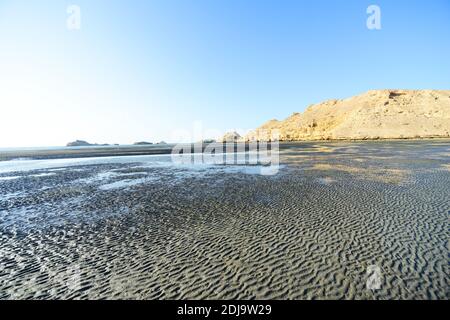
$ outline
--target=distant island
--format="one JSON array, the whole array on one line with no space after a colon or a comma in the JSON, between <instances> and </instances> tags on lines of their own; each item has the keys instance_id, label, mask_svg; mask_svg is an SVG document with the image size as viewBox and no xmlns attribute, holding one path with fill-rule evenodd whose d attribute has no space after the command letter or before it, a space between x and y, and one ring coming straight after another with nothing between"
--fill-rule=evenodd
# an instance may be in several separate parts
<instances>
[{"instance_id":1,"label":"distant island","mask_svg":"<svg viewBox=\"0 0 450 320\"><path fill-rule=\"evenodd\" d=\"M98 143L92 144L86 141L82 140L78 140L71 142L67 143L66 147L74 147L91 146L109 146L109 144L96 144Z\"/></svg>"},{"instance_id":2,"label":"distant island","mask_svg":"<svg viewBox=\"0 0 450 320\"><path fill-rule=\"evenodd\" d=\"M70 147L87 147L98 146L102 147L107 146L118 146L118 144L114 144L102 143L103 144L95 143L90 143L86 141L82 140L76 140L72 142L70 142L65 146Z\"/></svg>"},{"instance_id":3,"label":"distant island","mask_svg":"<svg viewBox=\"0 0 450 320\"><path fill-rule=\"evenodd\" d=\"M334 140L365 140L388 139L440 138L450 138L450 90L373 90L361 95L342 100L331 100L308 107L304 113L295 113L284 121L273 120L269 121L240 139L236 133L229 133L221 140L262 141L269 141L278 135L277 141Z\"/></svg>"},{"instance_id":4,"label":"distant island","mask_svg":"<svg viewBox=\"0 0 450 320\"><path fill-rule=\"evenodd\" d=\"M119 144L104 144L90 143L84 140L75 140L75 141L67 143L66 147L79 147L98 146L119 146ZM132 145L139 146L146 146L155 145L151 142L141 141L140 142L136 142ZM156 145L166 145L167 143L163 141L159 141L161 142L156 143Z\"/></svg>"},{"instance_id":5,"label":"distant island","mask_svg":"<svg viewBox=\"0 0 450 320\"><path fill-rule=\"evenodd\" d=\"M205 144L210 144L218 142L214 139L205 139L199 142Z\"/></svg>"},{"instance_id":6,"label":"distant island","mask_svg":"<svg viewBox=\"0 0 450 320\"><path fill-rule=\"evenodd\" d=\"M139 146L142 145L153 145L153 143L149 142L141 141L143 142L136 142L133 144Z\"/></svg>"}]
</instances>

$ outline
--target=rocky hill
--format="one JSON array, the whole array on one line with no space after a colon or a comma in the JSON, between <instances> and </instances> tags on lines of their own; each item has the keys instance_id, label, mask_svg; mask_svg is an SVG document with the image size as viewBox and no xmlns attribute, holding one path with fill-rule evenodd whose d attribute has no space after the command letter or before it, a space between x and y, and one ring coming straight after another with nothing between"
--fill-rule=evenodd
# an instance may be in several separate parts
<instances>
[{"instance_id":1,"label":"rocky hill","mask_svg":"<svg viewBox=\"0 0 450 320\"><path fill-rule=\"evenodd\" d=\"M219 138L219 141L223 143L229 143L236 142L242 139L241 135L238 133L234 131L235 132L230 132L226 133L223 137Z\"/></svg>"},{"instance_id":2,"label":"rocky hill","mask_svg":"<svg viewBox=\"0 0 450 320\"><path fill-rule=\"evenodd\" d=\"M87 146L91 146L95 145L83 140L78 140L71 142L67 143L66 147L76 147Z\"/></svg>"},{"instance_id":3,"label":"rocky hill","mask_svg":"<svg viewBox=\"0 0 450 320\"><path fill-rule=\"evenodd\" d=\"M82 140L78 140L71 142L67 143L66 147L79 147L96 146L109 146L109 144L96 144L98 143L92 144L86 141Z\"/></svg>"},{"instance_id":4,"label":"rocky hill","mask_svg":"<svg viewBox=\"0 0 450 320\"><path fill-rule=\"evenodd\" d=\"M450 90L374 90L357 96L342 100L331 100L308 107L304 113L295 113L284 121L272 120L246 135L244 139L248 141L257 140L270 140L277 135L281 141L315 140L344 139L387 139L441 137L450 137Z\"/></svg>"}]
</instances>

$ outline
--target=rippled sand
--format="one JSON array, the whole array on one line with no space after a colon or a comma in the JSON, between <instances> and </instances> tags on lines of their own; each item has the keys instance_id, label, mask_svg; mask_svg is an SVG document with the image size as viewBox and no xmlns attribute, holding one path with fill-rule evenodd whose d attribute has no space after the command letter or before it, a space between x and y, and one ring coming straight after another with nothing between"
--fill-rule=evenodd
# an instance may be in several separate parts
<instances>
[{"instance_id":1,"label":"rippled sand","mask_svg":"<svg viewBox=\"0 0 450 320\"><path fill-rule=\"evenodd\" d=\"M450 200L449 142L407 142L329 143L287 144L282 146L281 171L275 176L258 175L258 166L179 166L171 164L167 156L106 158L94 160L27 163L17 162L17 171L4 163L0 167L0 299L23 298L197 299L449 299L449 265L448 255ZM368 266L378 266L381 271L381 283L379 291L366 288Z\"/></svg>"}]
</instances>

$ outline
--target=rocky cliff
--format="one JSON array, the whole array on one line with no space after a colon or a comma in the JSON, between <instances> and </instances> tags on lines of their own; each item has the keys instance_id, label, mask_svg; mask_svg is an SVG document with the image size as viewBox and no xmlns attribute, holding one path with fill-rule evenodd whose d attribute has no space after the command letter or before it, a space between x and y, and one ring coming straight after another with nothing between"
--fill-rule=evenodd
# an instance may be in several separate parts
<instances>
[{"instance_id":1,"label":"rocky cliff","mask_svg":"<svg viewBox=\"0 0 450 320\"><path fill-rule=\"evenodd\" d=\"M279 140L284 141L340 139L386 139L409 138L450 137L450 90L374 90L354 97L342 100L331 100L308 107L304 113L295 113L284 121L272 120L246 135L244 140L270 140L278 134Z\"/></svg>"}]
</instances>

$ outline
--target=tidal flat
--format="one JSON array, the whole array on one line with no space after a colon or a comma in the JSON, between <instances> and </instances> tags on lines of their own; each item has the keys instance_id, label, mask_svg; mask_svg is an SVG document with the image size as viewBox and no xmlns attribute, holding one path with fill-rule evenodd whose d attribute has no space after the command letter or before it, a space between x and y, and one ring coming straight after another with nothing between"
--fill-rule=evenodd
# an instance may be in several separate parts
<instances>
[{"instance_id":1,"label":"tidal flat","mask_svg":"<svg viewBox=\"0 0 450 320\"><path fill-rule=\"evenodd\" d=\"M449 299L450 140L428 140L424 141L395 141L283 143L280 147L280 169L275 175L260 175L258 165L174 164L168 154L51 159L39 158L0 160L0 299ZM379 268L377 289L369 287L373 267Z\"/></svg>"}]
</instances>

